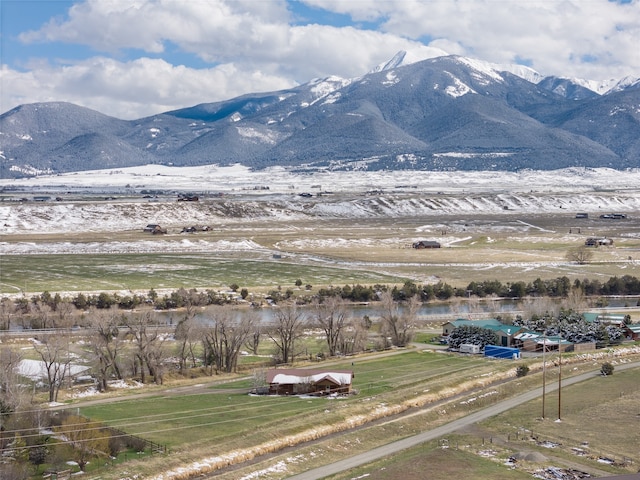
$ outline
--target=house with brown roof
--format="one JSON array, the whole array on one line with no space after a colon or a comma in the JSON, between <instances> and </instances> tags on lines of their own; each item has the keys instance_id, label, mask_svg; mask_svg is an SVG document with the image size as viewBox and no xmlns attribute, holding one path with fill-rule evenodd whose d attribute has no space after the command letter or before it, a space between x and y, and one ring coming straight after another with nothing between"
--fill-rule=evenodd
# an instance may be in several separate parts
<instances>
[{"instance_id":1,"label":"house with brown roof","mask_svg":"<svg viewBox=\"0 0 640 480\"><path fill-rule=\"evenodd\" d=\"M343 370L294 369L274 369L267 371L266 381L269 385L269 394L274 395L329 395L333 394L342 395L346 395L351 393L352 381L354 377L353 371Z\"/></svg>"}]
</instances>

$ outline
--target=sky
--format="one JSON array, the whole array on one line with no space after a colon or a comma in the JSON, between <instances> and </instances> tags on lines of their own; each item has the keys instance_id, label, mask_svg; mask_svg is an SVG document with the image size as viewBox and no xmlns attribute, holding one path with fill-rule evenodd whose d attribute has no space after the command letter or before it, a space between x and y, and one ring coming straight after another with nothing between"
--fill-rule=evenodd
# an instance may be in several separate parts
<instances>
[{"instance_id":1,"label":"sky","mask_svg":"<svg viewBox=\"0 0 640 480\"><path fill-rule=\"evenodd\" d=\"M600 81L640 76L640 0L179 0L0 0L0 114L21 104L49 101L67 101L122 119L134 119L197 104L224 100L252 92L276 91L332 75L347 78L359 77L404 49L425 57L453 53L496 63L519 63L545 74Z\"/></svg>"}]
</instances>

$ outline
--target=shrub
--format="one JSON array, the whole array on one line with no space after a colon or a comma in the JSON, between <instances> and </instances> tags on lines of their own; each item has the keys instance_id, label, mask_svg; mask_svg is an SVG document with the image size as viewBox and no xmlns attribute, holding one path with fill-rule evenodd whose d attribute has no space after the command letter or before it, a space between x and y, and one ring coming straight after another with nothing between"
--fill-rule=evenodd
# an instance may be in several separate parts
<instances>
[{"instance_id":1,"label":"shrub","mask_svg":"<svg viewBox=\"0 0 640 480\"><path fill-rule=\"evenodd\" d=\"M607 363L602 364L601 369L600 371L603 376L607 376L612 375L614 370L614 366L610 363L606 362Z\"/></svg>"},{"instance_id":2,"label":"shrub","mask_svg":"<svg viewBox=\"0 0 640 480\"><path fill-rule=\"evenodd\" d=\"M118 454L126 448L126 444L125 440L121 437L113 435L109 437L108 447L109 451L109 455L112 457L117 457Z\"/></svg>"},{"instance_id":3,"label":"shrub","mask_svg":"<svg viewBox=\"0 0 640 480\"><path fill-rule=\"evenodd\" d=\"M516 370L516 376L518 377L522 377L526 376L529 372L530 368L526 365L519 365Z\"/></svg>"},{"instance_id":4,"label":"shrub","mask_svg":"<svg viewBox=\"0 0 640 480\"><path fill-rule=\"evenodd\" d=\"M138 437L132 436L124 437L126 446L138 452L143 452L146 447L146 443L144 439Z\"/></svg>"}]
</instances>

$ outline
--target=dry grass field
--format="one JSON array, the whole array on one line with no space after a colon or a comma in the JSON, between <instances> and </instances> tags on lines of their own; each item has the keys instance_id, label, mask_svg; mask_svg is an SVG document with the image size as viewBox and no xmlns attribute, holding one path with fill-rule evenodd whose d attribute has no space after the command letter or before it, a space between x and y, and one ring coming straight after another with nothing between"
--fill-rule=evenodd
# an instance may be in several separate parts
<instances>
[{"instance_id":1,"label":"dry grass field","mask_svg":"<svg viewBox=\"0 0 640 480\"><path fill-rule=\"evenodd\" d=\"M315 216L311 218L248 218L244 223L237 219L196 234L182 234L176 227L166 235L156 236L128 229L125 223L122 230L49 233L45 232L17 233L2 236L4 254L0 274L0 294L53 291L137 290L188 288L217 289L233 283L249 288L289 286L297 279L314 287L351 284L402 283L408 279L420 284L442 281L456 287L464 287L472 281L499 280L504 283L566 276L571 279L596 278L601 280L624 275L640 276L640 213L625 220L575 219L572 213L527 214L507 213L462 215L342 218ZM613 238L614 246L592 248L593 258L584 265L568 262L568 250L581 246L591 236ZM411 243L423 239L439 241L442 249L413 249Z\"/></svg>"},{"instance_id":2,"label":"dry grass field","mask_svg":"<svg viewBox=\"0 0 640 480\"><path fill-rule=\"evenodd\" d=\"M562 420L557 422L558 396L556 391L547 397L547 419L541 419L541 398L435 441L424 444L365 466L327 478L333 480L344 480L358 478L396 480L415 480L423 478L442 480L453 478L467 479L520 478L575 478L576 471L596 477L639 472L640 467L639 432L633 426L640 410L640 369L619 372L607 378L599 377L562 389Z\"/></svg>"}]
</instances>

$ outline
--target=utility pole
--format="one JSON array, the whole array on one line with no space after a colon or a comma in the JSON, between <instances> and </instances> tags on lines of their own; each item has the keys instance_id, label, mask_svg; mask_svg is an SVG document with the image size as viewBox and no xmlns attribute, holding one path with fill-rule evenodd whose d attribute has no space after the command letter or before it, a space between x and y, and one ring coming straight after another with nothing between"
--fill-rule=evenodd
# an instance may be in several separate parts
<instances>
[{"instance_id":1,"label":"utility pole","mask_svg":"<svg viewBox=\"0 0 640 480\"><path fill-rule=\"evenodd\" d=\"M546 345L546 335L543 335L543 361L542 384L542 419L545 420L545 404L546 384L546 363L545 359Z\"/></svg>"},{"instance_id":2,"label":"utility pole","mask_svg":"<svg viewBox=\"0 0 640 480\"><path fill-rule=\"evenodd\" d=\"M558 344L559 352L559 364L558 387L558 417L557 421L561 421L561 383L562 375L561 371L562 361L562 356L561 343L559 340Z\"/></svg>"}]
</instances>

